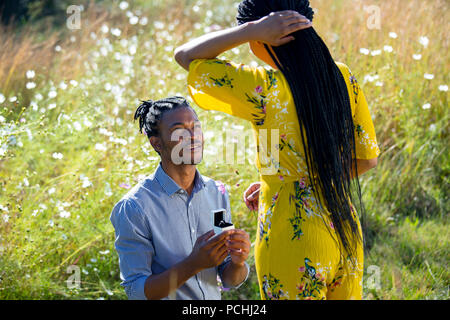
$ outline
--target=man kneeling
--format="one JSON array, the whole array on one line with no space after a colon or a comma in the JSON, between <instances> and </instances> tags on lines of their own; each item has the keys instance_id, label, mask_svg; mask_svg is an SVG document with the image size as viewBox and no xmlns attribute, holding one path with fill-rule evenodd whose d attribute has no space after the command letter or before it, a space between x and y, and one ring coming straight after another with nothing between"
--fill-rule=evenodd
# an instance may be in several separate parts
<instances>
[{"instance_id":1,"label":"man kneeling","mask_svg":"<svg viewBox=\"0 0 450 320\"><path fill-rule=\"evenodd\" d=\"M155 172L132 188L113 208L110 219L115 229L116 238L115 247L119 256L120 276L127 295L129 299L221 299L221 294L217 282L217 275L221 279L223 286L229 288L238 288L248 277L249 267L246 261L250 248L249 235L243 230L236 229L224 231L216 236L212 229L211 212L221 208L226 209L225 220L230 224L231 218L229 198L226 189L219 183L200 174L195 166L202 161L204 143L200 122L194 110L183 97L171 97L162 100L154 101L145 101L136 109L135 120L139 118L140 130L144 129L152 146L161 157L161 161Z\"/></svg>"}]
</instances>

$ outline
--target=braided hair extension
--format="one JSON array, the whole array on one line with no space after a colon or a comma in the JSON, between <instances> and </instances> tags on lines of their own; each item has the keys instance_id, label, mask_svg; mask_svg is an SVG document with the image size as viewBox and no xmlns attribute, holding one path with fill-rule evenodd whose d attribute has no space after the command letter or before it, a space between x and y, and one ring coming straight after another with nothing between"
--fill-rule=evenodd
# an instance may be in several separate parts
<instances>
[{"instance_id":1,"label":"braided hair extension","mask_svg":"<svg viewBox=\"0 0 450 320\"><path fill-rule=\"evenodd\" d=\"M349 96L344 78L324 42L312 27L290 34L296 38L287 44L273 48L280 65L265 43L264 46L289 84L296 108L309 176L316 199L321 199L317 192L320 187L326 207L331 214L331 220L345 250L346 254L344 258L356 257L356 245L358 241L364 242L358 231L358 226L353 214L353 209L349 201L353 202L351 188L353 183L356 187L361 221L365 221L359 181L356 169L356 178L352 179L352 166L356 167L356 160L352 157L356 155L354 129ZM312 21L314 13L307 0L242 0L238 7L237 20L239 24L257 20L273 12L285 10L295 10ZM354 265L355 259L345 259Z\"/></svg>"},{"instance_id":2,"label":"braided hair extension","mask_svg":"<svg viewBox=\"0 0 450 320\"><path fill-rule=\"evenodd\" d=\"M178 96L174 96L163 99L154 101L153 100L141 101L142 103L137 109L134 116L134 120L137 120L139 117L139 128L140 132L144 131L148 138L155 136L159 136L158 125L164 113L170 110L176 109L180 107L186 107L190 108L195 112L195 111L184 97Z\"/></svg>"}]
</instances>

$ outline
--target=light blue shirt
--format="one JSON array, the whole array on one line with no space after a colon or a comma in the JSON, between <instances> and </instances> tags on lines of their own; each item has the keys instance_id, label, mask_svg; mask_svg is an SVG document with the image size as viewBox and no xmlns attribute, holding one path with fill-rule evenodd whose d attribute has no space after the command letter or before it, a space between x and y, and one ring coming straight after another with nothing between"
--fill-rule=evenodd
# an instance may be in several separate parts
<instances>
[{"instance_id":1,"label":"light blue shirt","mask_svg":"<svg viewBox=\"0 0 450 320\"><path fill-rule=\"evenodd\" d=\"M113 208L110 219L115 229L115 248L119 255L120 277L126 293L129 299L146 299L144 292L144 285L148 276L161 273L187 257L192 251L198 237L212 229L211 211L217 209L227 209L226 220L231 222L230 206L228 194L223 186L211 179L203 176L197 170L195 175L194 186L191 196L174 182L164 171L160 164L155 172L132 188ZM216 300L221 299L221 293L218 285L217 276L222 280L222 273L225 267L232 259L228 256L220 266L203 270L189 279L174 293L163 299L177 299ZM247 269L247 280L249 267L246 263ZM229 287L222 281L224 287Z\"/></svg>"}]
</instances>

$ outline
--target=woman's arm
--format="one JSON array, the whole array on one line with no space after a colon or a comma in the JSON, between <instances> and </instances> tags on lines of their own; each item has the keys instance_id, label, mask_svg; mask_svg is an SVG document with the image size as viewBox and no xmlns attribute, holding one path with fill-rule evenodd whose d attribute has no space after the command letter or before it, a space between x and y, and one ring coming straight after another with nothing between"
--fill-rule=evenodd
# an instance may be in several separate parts
<instances>
[{"instance_id":1,"label":"woman's arm","mask_svg":"<svg viewBox=\"0 0 450 320\"><path fill-rule=\"evenodd\" d=\"M249 41L260 41L273 46L279 46L295 39L288 34L311 26L311 22L305 17L294 11L280 11L269 15L253 22L249 22L238 26L206 34L187 43L175 49L174 56L178 64L188 71L190 62L196 59L212 59L224 52Z\"/></svg>"},{"instance_id":2,"label":"woman's arm","mask_svg":"<svg viewBox=\"0 0 450 320\"><path fill-rule=\"evenodd\" d=\"M378 160L378 158L374 158L372 159L366 159L368 160L362 159L356 159L356 164L358 173L358 177L365 173L371 169L377 166ZM353 164L352 177L350 178L354 178L355 176L355 167Z\"/></svg>"}]
</instances>

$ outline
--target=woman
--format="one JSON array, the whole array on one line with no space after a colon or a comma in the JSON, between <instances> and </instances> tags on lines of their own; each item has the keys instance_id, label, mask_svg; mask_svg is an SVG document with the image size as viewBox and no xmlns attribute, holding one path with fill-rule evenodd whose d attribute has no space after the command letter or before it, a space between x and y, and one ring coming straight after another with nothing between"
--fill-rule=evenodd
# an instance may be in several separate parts
<instances>
[{"instance_id":1,"label":"woman","mask_svg":"<svg viewBox=\"0 0 450 320\"><path fill-rule=\"evenodd\" d=\"M354 196L351 187L356 187L358 201L362 207L358 176L376 166L379 153L374 128L363 92L349 68L344 64L333 60L327 47L312 26L313 13L308 1L270 0L243 0L238 7L238 26L205 35L175 49L175 60L188 71L188 88L193 99L201 108L219 110L251 122L258 138L263 132L268 139L267 145L272 145L270 130L280 133L275 150L269 150L257 139L257 165L260 175L258 229L255 246L255 262L262 299L362 299L363 245L360 223L352 204ZM253 54L275 68L251 67L215 58L220 54L248 41ZM276 170L268 174L263 165L266 157ZM247 204L255 206L255 199ZM259 189L257 184L249 189Z\"/></svg>"}]
</instances>

